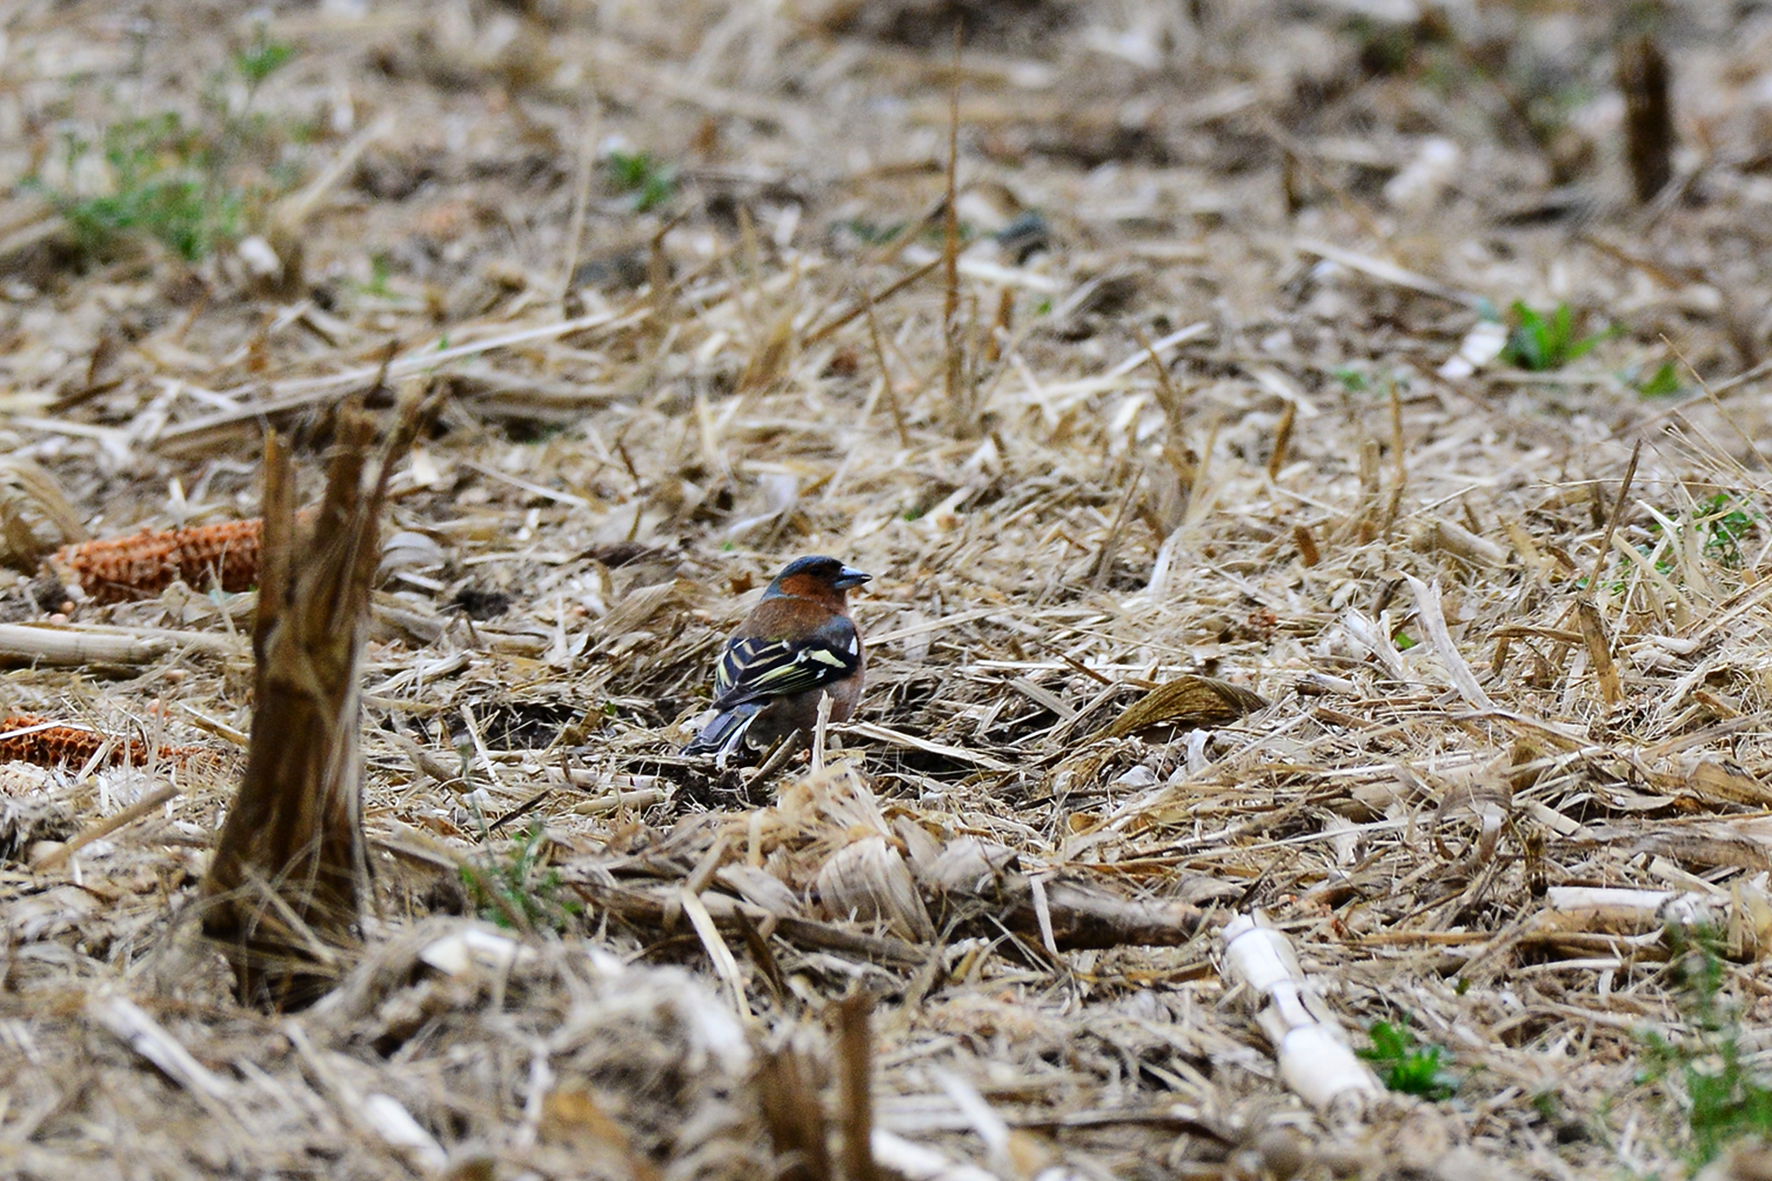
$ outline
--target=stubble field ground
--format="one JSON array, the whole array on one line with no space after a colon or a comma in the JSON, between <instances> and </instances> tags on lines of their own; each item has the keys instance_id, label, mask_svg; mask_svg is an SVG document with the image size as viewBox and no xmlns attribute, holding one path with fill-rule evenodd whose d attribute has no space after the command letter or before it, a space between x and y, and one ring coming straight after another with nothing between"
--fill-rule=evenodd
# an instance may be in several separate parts
<instances>
[{"instance_id":1,"label":"stubble field ground","mask_svg":"<svg viewBox=\"0 0 1772 1181\"><path fill-rule=\"evenodd\" d=\"M3 618L135 644L102 660L11 659L0 707L113 738L88 760L0 769L0 1173L24 1176L846 1176L862 1109L884 1168L929 1177L1682 1177L1722 1150L1721 1176L1764 1176L1744 1135L1772 1130L1763 1075L1772 849L1767 630L1772 11L1742 3L1622 10L1575 4L971 2L248 4L20 0L0 16L0 407ZM196 932L194 896L251 721L250 595L179 584L129 603L59 591L41 563L61 541L254 517L263 430L290 433L312 489L340 399L367 389L391 349L390 386L441 392L440 418L397 475L365 686L365 806L375 903L330 1000L300 1015L244 1009ZM868 696L827 753L747 789L673 758L705 702L716 645L781 563L825 551L877 574L856 607L871 648ZM1394 1085L1318 1108L1299 1095L1223 954L1224 923L1256 911L1289 938L1324 1016ZM1645 34L1671 63L1675 144L1667 187L1646 203L1634 195L1618 70L1642 67ZM955 111L958 201L944 201ZM866 1108L843 1074L868 1067Z\"/></svg>"}]
</instances>

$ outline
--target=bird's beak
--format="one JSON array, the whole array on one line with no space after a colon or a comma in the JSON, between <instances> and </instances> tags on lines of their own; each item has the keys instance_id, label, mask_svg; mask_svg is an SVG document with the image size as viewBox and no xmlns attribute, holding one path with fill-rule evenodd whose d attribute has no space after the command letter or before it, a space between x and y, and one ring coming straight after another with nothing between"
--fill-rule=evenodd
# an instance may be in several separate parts
<instances>
[{"instance_id":1,"label":"bird's beak","mask_svg":"<svg viewBox=\"0 0 1772 1181\"><path fill-rule=\"evenodd\" d=\"M836 589L845 590L861 585L871 580L873 575L847 566L843 566L831 585Z\"/></svg>"}]
</instances>

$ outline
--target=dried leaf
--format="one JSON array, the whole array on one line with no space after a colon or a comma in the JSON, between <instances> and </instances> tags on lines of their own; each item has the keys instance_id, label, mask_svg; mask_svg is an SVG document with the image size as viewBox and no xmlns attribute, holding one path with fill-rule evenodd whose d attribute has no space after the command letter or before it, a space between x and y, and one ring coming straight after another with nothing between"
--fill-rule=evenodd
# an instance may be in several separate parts
<instances>
[{"instance_id":1,"label":"dried leaf","mask_svg":"<svg viewBox=\"0 0 1772 1181\"><path fill-rule=\"evenodd\" d=\"M1091 735L1091 740L1137 736L1160 742L1180 730L1227 725L1252 712L1266 707L1268 702L1256 693L1216 678L1188 674L1158 686L1125 710L1118 719Z\"/></svg>"},{"instance_id":2,"label":"dried leaf","mask_svg":"<svg viewBox=\"0 0 1772 1181\"><path fill-rule=\"evenodd\" d=\"M62 544L83 540L86 534L82 520L51 473L30 460L15 456L0 457L0 563L28 572L34 570L44 555Z\"/></svg>"}]
</instances>

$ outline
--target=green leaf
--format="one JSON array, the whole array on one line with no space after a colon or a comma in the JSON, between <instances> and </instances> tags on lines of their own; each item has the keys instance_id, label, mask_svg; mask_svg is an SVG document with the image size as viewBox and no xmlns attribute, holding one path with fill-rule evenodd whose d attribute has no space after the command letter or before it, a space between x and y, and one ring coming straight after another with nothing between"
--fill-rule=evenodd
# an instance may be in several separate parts
<instances>
[{"instance_id":1,"label":"green leaf","mask_svg":"<svg viewBox=\"0 0 1772 1181\"><path fill-rule=\"evenodd\" d=\"M1546 316L1520 301L1514 301L1509 310L1514 324L1503 352L1503 359L1527 371L1541 372L1559 368L1588 354L1602 342L1621 333L1617 326L1583 337L1578 337L1575 312L1569 304L1561 303Z\"/></svg>"},{"instance_id":2,"label":"green leaf","mask_svg":"<svg viewBox=\"0 0 1772 1181\"><path fill-rule=\"evenodd\" d=\"M1675 396L1684 392L1685 387L1680 378L1679 368L1674 362L1668 361L1661 364L1648 379L1639 379L1635 387L1638 393L1645 397L1658 398Z\"/></svg>"},{"instance_id":3,"label":"green leaf","mask_svg":"<svg viewBox=\"0 0 1772 1181\"><path fill-rule=\"evenodd\" d=\"M656 159L648 152L629 152L618 150L609 153L605 163L611 181L618 191L631 194L636 212L645 212L669 201L676 191L676 173L673 167Z\"/></svg>"},{"instance_id":4,"label":"green leaf","mask_svg":"<svg viewBox=\"0 0 1772 1181\"><path fill-rule=\"evenodd\" d=\"M1395 1024L1380 1019L1367 1030L1373 1045L1357 1052L1360 1057L1373 1063L1388 1089L1432 1100L1447 1099L1457 1092L1461 1079L1449 1069L1449 1054L1442 1046L1417 1044L1404 1019Z\"/></svg>"},{"instance_id":5,"label":"green leaf","mask_svg":"<svg viewBox=\"0 0 1772 1181\"><path fill-rule=\"evenodd\" d=\"M563 930L583 908L575 899L561 897L563 882L558 869L544 868L541 848L545 840L545 826L537 819L504 858L486 857L480 865L464 864L460 869L460 878L472 904L482 919L507 928L526 925L533 929Z\"/></svg>"},{"instance_id":6,"label":"green leaf","mask_svg":"<svg viewBox=\"0 0 1772 1181\"><path fill-rule=\"evenodd\" d=\"M235 63L237 71L250 87L256 88L296 56L294 47L286 43L266 40L264 32L261 28L253 45L236 56Z\"/></svg>"}]
</instances>

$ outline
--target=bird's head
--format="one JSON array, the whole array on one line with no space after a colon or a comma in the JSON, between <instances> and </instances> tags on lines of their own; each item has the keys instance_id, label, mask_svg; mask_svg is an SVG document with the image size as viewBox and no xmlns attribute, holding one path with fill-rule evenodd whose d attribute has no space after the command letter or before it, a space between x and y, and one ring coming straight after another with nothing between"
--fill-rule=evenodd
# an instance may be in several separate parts
<instances>
[{"instance_id":1,"label":"bird's head","mask_svg":"<svg viewBox=\"0 0 1772 1181\"><path fill-rule=\"evenodd\" d=\"M819 555L800 557L787 565L768 586L764 597L793 596L814 599L833 599L839 603L846 602L846 591L870 580L872 575L846 565L836 558Z\"/></svg>"}]
</instances>

